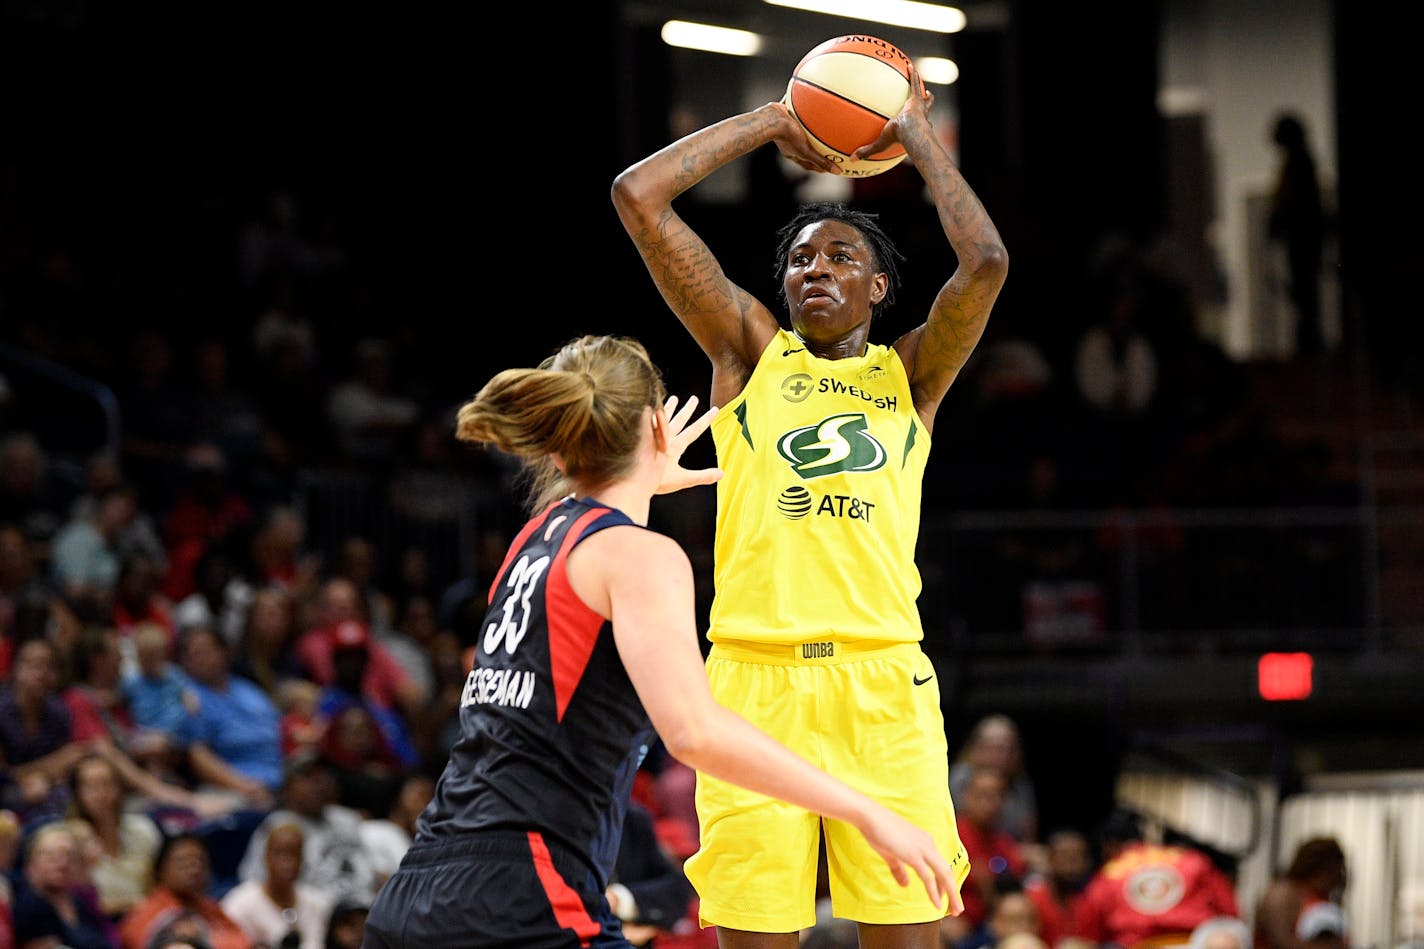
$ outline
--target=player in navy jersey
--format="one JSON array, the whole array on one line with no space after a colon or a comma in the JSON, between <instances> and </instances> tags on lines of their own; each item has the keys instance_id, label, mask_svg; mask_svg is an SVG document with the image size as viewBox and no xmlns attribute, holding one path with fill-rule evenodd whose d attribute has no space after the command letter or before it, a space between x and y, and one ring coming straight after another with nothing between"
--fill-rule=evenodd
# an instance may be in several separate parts
<instances>
[{"instance_id":1,"label":"player in navy jersey","mask_svg":"<svg viewBox=\"0 0 1424 949\"><path fill-rule=\"evenodd\" d=\"M461 700L459 737L402 865L381 890L367 919L364 947L546 949L629 947L605 898L634 774L656 731L671 754L696 770L857 827L905 887L918 875L932 905L960 910L950 867L929 834L794 754L711 698L697 637L691 565L676 541L646 528L651 497L720 478L718 469L688 470L679 463L684 449L710 425L715 409L694 418L695 398L679 410L641 344L631 339L592 335L570 342L536 368L501 371L458 412L457 437L517 455L528 465L532 518L515 538L491 587L483 630Z\"/></svg>"}]
</instances>

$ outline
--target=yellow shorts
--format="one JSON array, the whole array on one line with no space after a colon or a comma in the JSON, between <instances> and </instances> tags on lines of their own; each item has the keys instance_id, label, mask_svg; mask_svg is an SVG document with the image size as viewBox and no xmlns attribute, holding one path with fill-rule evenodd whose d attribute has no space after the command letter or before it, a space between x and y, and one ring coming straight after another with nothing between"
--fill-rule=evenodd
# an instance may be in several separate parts
<instances>
[{"instance_id":1,"label":"yellow shorts","mask_svg":"<svg viewBox=\"0 0 1424 949\"><path fill-rule=\"evenodd\" d=\"M969 870L968 858L958 836L948 782L948 753L935 668L916 643L808 643L774 645L739 643L714 643L706 664L714 696L813 763L879 801L932 834L961 885ZM884 861L852 826L700 774L695 787L701 846L684 866L699 896L701 924L765 933L800 931L814 924L820 831L824 828L832 910L837 917L873 924L925 923L943 917L916 876L906 888L898 885Z\"/></svg>"}]
</instances>

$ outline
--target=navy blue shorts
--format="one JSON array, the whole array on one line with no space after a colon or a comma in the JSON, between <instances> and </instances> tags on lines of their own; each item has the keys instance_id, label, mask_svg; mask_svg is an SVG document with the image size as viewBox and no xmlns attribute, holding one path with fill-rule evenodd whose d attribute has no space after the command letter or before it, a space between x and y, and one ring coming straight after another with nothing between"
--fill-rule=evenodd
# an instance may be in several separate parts
<instances>
[{"instance_id":1,"label":"navy blue shorts","mask_svg":"<svg viewBox=\"0 0 1424 949\"><path fill-rule=\"evenodd\" d=\"M363 949L632 949L611 911L586 862L544 842L538 833L495 832L444 842L412 846L395 874L383 885L367 916Z\"/></svg>"}]
</instances>

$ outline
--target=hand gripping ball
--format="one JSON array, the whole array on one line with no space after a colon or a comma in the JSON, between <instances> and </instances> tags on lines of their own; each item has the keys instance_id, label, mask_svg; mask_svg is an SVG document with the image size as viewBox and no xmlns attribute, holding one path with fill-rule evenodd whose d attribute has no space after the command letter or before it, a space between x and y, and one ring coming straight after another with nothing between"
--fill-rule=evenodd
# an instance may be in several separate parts
<instances>
[{"instance_id":1,"label":"hand gripping ball","mask_svg":"<svg viewBox=\"0 0 1424 949\"><path fill-rule=\"evenodd\" d=\"M878 38L865 35L846 35L829 39L808 51L793 71L784 101L808 133L815 149L835 161L846 177L866 177L882 173L900 163L906 154L900 143L857 162L849 156L856 149L875 141L888 121L898 114L910 95L909 58L895 46Z\"/></svg>"}]
</instances>

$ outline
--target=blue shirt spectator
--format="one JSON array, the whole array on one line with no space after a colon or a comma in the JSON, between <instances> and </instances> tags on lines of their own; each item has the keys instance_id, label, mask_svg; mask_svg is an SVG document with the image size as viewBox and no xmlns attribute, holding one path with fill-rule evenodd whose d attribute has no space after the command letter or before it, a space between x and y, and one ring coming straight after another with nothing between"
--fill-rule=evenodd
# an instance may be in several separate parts
<instances>
[{"instance_id":1,"label":"blue shirt spectator","mask_svg":"<svg viewBox=\"0 0 1424 949\"><path fill-rule=\"evenodd\" d=\"M184 732L192 768L201 782L236 791L255 807L270 809L282 782L283 764L280 730L280 712L270 696L255 683L231 673L231 660L228 643L212 627L198 626L185 631L180 638L180 660L197 703Z\"/></svg>"},{"instance_id":2,"label":"blue shirt spectator","mask_svg":"<svg viewBox=\"0 0 1424 949\"><path fill-rule=\"evenodd\" d=\"M195 693L188 688L188 678L177 665L167 658L170 645L167 631L154 624L141 624L132 633L133 666L126 671L121 687L136 726L145 731L161 733L171 744L180 745L187 731L190 713L196 706Z\"/></svg>"}]
</instances>

